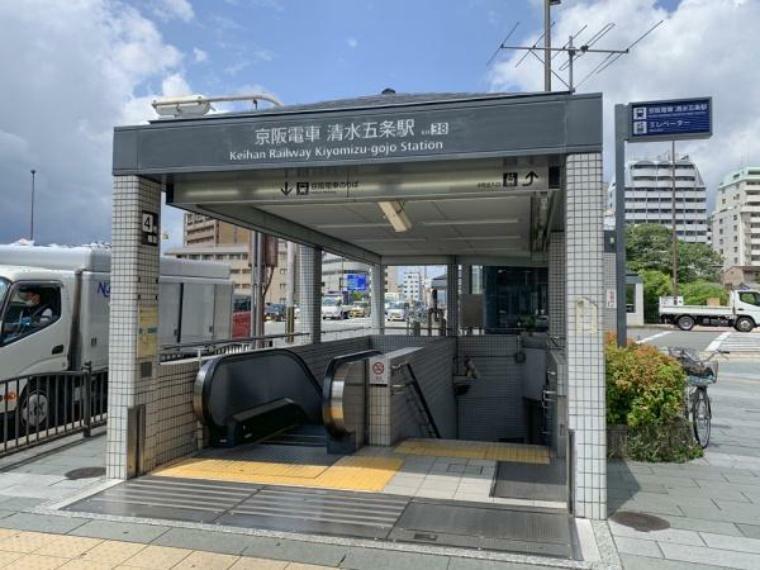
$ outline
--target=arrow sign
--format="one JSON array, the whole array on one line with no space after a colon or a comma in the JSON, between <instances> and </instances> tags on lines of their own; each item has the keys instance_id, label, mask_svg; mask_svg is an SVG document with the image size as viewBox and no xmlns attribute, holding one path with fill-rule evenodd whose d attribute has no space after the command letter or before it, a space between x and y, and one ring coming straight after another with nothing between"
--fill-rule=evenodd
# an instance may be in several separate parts
<instances>
[{"instance_id":1,"label":"arrow sign","mask_svg":"<svg viewBox=\"0 0 760 570\"><path fill-rule=\"evenodd\" d=\"M287 196L292 192L293 188L294 187L290 186L288 181L286 180L284 184L284 187L280 188L280 190L283 194L283 195Z\"/></svg>"},{"instance_id":2,"label":"arrow sign","mask_svg":"<svg viewBox=\"0 0 760 570\"><path fill-rule=\"evenodd\" d=\"M540 178L538 174L534 171L532 170L526 175L525 179L528 180L521 185L524 186L529 186L533 184L534 180Z\"/></svg>"}]
</instances>

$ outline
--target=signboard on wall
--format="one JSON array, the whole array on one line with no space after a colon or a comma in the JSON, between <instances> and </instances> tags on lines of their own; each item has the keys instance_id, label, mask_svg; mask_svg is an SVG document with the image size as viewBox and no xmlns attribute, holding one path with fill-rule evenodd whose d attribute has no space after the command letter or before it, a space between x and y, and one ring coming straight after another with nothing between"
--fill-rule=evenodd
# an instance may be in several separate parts
<instances>
[{"instance_id":1,"label":"signboard on wall","mask_svg":"<svg viewBox=\"0 0 760 570\"><path fill-rule=\"evenodd\" d=\"M141 213L141 244L157 247L159 244L159 230L158 213L144 210Z\"/></svg>"},{"instance_id":2,"label":"signboard on wall","mask_svg":"<svg viewBox=\"0 0 760 570\"><path fill-rule=\"evenodd\" d=\"M154 306L139 306L138 311L138 332L137 355L137 359L150 358L156 356L158 348L158 307Z\"/></svg>"},{"instance_id":3,"label":"signboard on wall","mask_svg":"<svg viewBox=\"0 0 760 570\"><path fill-rule=\"evenodd\" d=\"M358 291L362 292L367 290L367 275L363 273L358 273L356 274L346 274L346 289L349 291Z\"/></svg>"},{"instance_id":4,"label":"signboard on wall","mask_svg":"<svg viewBox=\"0 0 760 570\"><path fill-rule=\"evenodd\" d=\"M648 141L709 138L712 134L712 100L709 96L702 98L632 103L629 105L630 111L629 142L644 142Z\"/></svg>"}]
</instances>

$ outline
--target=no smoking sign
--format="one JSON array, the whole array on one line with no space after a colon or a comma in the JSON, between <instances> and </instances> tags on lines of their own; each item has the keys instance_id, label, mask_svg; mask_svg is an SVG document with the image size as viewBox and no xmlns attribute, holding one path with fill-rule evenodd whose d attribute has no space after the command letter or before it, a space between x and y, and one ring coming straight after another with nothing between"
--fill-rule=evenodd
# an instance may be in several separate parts
<instances>
[{"instance_id":1,"label":"no smoking sign","mask_svg":"<svg viewBox=\"0 0 760 570\"><path fill-rule=\"evenodd\" d=\"M377 361L379 362L375 362L372 366L372 369L373 373L377 375L381 375L384 373L385 369L383 362Z\"/></svg>"}]
</instances>

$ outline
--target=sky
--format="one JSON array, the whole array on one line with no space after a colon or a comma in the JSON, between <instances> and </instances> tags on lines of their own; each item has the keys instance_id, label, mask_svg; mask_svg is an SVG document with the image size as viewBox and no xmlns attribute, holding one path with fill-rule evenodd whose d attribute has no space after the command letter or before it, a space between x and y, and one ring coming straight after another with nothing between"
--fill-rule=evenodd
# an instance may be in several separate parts
<instances>
[{"instance_id":1,"label":"sky","mask_svg":"<svg viewBox=\"0 0 760 570\"><path fill-rule=\"evenodd\" d=\"M111 208L111 150L113 126L146 122L156 117L149 103L157 96L190 94L223 95L265 91L288 104L380 93L387 86L399 92L494 91L522 92L543 90L542 66L531 57L516 67L519 54L501 49L490 66L487 62L509 29L519 24L509 43L531 44L541 31L542 1L538 0L163 0L0 0L0 199L0 244L29 236L31 169L36 169L35 239L40 243L76 244L110 240ZM622 48L661 19L665 23L610 68L581 84L579 92L603 92L605 104L605 177L610 179L612 167L612 105L633 100L712 95L715 102L715 135L711 140L679 143L678 151L690 154L702 172L711 194L724 174L744 164L760 164L760 77L755 39L760 21L760 0L564 0L553 12L555 46L586 24L580 44L608 22L616 26L596 47ZM167 246L181 243L181 213L171 208L162 214ZM669 148L665 144L628 146L631 157L661 154ZM576 78L581 78L601 60L588 54L577 63Z\"/></svg>"}]
</instances>

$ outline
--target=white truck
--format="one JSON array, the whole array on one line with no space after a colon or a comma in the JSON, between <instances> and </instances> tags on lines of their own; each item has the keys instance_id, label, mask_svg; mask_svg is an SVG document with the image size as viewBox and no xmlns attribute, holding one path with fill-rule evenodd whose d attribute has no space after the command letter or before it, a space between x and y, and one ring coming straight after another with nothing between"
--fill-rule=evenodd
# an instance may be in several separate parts
<instances>
[{"instance_id":1,"label":"white truck","mask_svg":"<svg viewBox=\"0 0 760 570\"><path fill-rule=\"evenodd\" d=\"M691 330L695 325L718 326L731 326L741 332L751 332L756 326L760 325L760 292L755 290L736 290L730 292L728 306L685 305L674 301L672 297L661 297L659 301L659 313L661 322L670 323L685 331Z\"/></svg>"},{"instance_id":2,"label":"white truck","mask_svg":"<svg viewBox=\"0 0 760 570\"><path fill-rule=\"evenodd\" d=\"M79 370L89 361L95 371L108 367L109 314L111 250L103 248L75 247L0 246L0 381L37 374ZM160 262L158 346L230 338L233 285L229 277L229 267L222 264L162 257ZM4 401L0 413L13 412L19 405L23 423L29 419L24 413L24 407L29 405L25 379L0 386L0 401ZM47 402L42 406L35 402L36 409L47 409Z\"/></svg>"},{"instance_id":3,"label":"white truck","mask_svg":"<svg viewBox=\"0 0 760 570\"><path fill-rule=\"evenodd\" d=\"M339 293L332 294L328 293L322 297L321 306L321 319L339 319L341 320L349 318L350 306L343 301L343 296Z\"/></svg>"}]
</instances>

